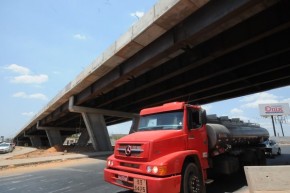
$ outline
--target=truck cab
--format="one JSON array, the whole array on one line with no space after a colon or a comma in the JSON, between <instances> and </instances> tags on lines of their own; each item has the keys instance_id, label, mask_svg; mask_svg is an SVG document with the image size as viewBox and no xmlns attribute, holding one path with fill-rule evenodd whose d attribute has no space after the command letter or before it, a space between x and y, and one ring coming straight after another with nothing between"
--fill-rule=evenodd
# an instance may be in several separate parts
<instances>
[{"instance_id":1,"label":"truck cab","mask_svg":"<svg viewBox=\"0 0 290 193\"><path fill-rule=\"evenodd\" d=\"M206 177L206 172L204 172L208 167L208 145L206 129L206 115L204 110L199 106L189 105L182 102L175 102L156 107L141 110L138 126L138 130L133 133L118 140L115 145L114 154L107 159L107 167L104 172L104 176L105 180L116 185L133 190L136 192L187 192L190 188L203 190L203 181ZM185 173L191 181L191 187L182 187L183 180L182 177Z\"/></svg>"}]
</instances>

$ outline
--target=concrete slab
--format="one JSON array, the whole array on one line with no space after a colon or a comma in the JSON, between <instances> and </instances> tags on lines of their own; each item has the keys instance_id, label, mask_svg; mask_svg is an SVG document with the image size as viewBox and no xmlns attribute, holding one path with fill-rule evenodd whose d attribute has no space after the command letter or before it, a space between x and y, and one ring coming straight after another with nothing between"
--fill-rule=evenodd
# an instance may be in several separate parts
<instances>
[{"instance_id":1,"label":"concrete slab","mask_svg":"<svg viewBox=\"0 0 290 193\"><path fill-rule=\"evenodd\" d=\"M89 86L93 82L97 80L122 62L130 57L152 42L174 26L179 22L208 2L208 0L161 0L156 3L152 9L141 18L126 32L107 49L90 65L82 72L50 101L48 105L35 115L29 124L28 124L18 132L16 136L28 128L34 125L39 120L45 117L68 100L70 96L81 91Z\"/></svg>"},{"instance_id":2,"label":"concrete slab","mask_svg":"<svg viewBox=\"0 0 290 193\"><path fill-rule=\"evenodd\" d=\"M245 166L244 168L248 185L249 187L250 193L290 193L290 166Z\"/></svg>"},{"instance_id":3,"label":"concrete slab","mask_svg":"<svg viewBox=\"0 0 290 193\"><path fill-rule=\"evenodd\" d=\"M123 58L127 58L126 59L135 54L143 48L145 47L140 44L134 41L128 42L126 46L121 47L123 45L120 45L122 40L120 39L116 42L116 46L118 46L121 48L117 48L118 50L119 51L115 54Z\"/></svg>"},{"instance_id":4,"label":"concrete slab","mask_svg":"<svg viewBox=\"0 0 290 193\"><path fill-rule=\"evenodd\" d=\"M187 0L169 0L171 1L165 0L161 0L154 5L155 11L155 23L161 27L167 30L170 29L185 18L191 14L199 8L208 2L208 0L193 1Z\"/></svg>"}]
</instances>

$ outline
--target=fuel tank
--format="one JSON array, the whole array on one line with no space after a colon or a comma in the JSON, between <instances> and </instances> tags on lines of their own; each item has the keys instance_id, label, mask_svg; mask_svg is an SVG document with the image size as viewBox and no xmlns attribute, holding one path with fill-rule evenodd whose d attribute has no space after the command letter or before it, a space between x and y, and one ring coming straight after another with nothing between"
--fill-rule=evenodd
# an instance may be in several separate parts
<instances>
[{"instance_id":1,"label":"fuel tank","mask_svg":"<svg viewBox=\"0 0 290 193\"><path fill-rule=\"evenodd\" d=\"M268 131L264 128L260 127L260 126L247 123L209 123L206 125L207 133L208 133L209 149L217 149L221 147L233 146L252 145L258 144L268 139L269 135Z\"/></svg>"}]
</instances>

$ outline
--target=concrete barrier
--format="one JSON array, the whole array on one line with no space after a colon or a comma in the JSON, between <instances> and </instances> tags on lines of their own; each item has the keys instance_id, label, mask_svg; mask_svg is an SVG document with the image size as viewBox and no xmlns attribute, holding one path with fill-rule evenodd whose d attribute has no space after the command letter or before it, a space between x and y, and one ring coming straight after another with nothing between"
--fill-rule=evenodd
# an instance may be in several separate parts
<instances>
[{"instance_id":1,"label":"concrete barrier","mask_svg":"<svg viewBox=\"0 0 290 193\"><path fill-rule=\"evenodd\" d=\"M249 187L250 193L290 193L290 166L245 166L244 168L248 185Z\"/></svg>"}]
</instances>

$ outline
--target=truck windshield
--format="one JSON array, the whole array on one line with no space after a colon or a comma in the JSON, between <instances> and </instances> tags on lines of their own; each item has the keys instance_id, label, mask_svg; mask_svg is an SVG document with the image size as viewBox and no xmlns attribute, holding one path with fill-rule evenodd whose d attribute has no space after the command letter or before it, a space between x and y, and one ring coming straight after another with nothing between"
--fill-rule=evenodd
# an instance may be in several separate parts
<instances>
[{"instance_id":1,"label":"truck windshield","mask_svg":"<svg viewBox=\"0 0 290 193\"><path fill-rule=\"evenodd\" d=\"M144 116L141 116L138 130L140 131L151 130L177 130L182 128L183 124L183 111L172 111L170 112L166 112L155 114L148 115Z\"/></svg>"}]
</instances>

